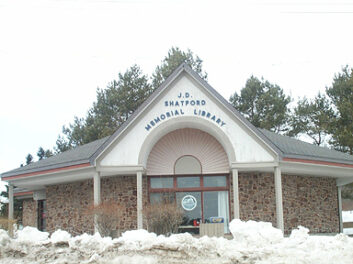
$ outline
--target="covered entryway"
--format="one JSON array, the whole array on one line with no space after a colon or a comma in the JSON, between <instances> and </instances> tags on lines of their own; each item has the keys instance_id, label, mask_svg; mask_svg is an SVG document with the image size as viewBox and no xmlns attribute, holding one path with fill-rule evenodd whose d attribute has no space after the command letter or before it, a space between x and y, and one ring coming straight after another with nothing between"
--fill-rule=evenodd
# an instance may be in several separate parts
<instances>
[{"instance_id":1,"label":"covered entryway","mask_svg":"<svg viewBox=\"0 0 353 264\"><path fill-rule=\"evenodd\" d=\"M175 201L183 208L185 215L183 223L179 230L194 233L198 233L199 224L209 222L215 218L224 218L224 231L228 233L229 215L229 188L230 184L229 173L229 163L227 155L222 146L213 136L201 130L192 128L184 128L175 130L165 135L154 145L148 157L147 164L147 168L149 201L152 203L160 202L166 199L170 201Z\"/></svg>"}]
</instances>

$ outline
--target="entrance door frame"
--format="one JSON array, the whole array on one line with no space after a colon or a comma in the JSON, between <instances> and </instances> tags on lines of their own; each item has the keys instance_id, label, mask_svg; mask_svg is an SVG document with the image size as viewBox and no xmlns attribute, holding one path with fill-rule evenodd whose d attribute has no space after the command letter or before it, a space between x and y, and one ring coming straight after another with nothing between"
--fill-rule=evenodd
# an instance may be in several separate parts
<instances>
[{"instance_id":1,"label":"entrance door frame","mask_svg":"<svg viewBox=\"0 0 353 264\"><path fill-rule=\"evenodd\" d=\"M211 174L180 174L158 175L147 175L148 191L148 199L151 203L150 196L151 193L174 193L174 199L176 202L176 192L201 192L201 219L203 223L205 221L204 217L203 198L203 192L210 191L228 191L228 202L229 218L231 218L231 210L230 187L230 181L231 173L213 173ZM226 187L204 187L204 176L226 176ZM200 177L200 187L182 188L177 188L177 178L181 177ZM163 177L173 178L173 188L151 188L151 178L165 178Z\"/></svg>"}]
</instances>

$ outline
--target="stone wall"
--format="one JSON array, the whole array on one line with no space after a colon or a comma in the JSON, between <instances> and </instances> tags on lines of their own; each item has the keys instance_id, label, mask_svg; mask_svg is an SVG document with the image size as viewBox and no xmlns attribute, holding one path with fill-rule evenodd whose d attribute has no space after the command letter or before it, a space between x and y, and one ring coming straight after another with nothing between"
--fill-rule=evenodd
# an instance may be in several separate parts
<instances>
[{"instance_id":1,"label":"stone wall","mask_svg":"<svg viewBox=\"0 0 353 264\"><path fill-rule=\"evenodd\" d=\"M322 177L295 176L291 175L282 175L282 184L283 206L284 221L285 233L289 233L300 225L307 227L313 233L334 233L339 232L338 201L335 179ZM274 180L274 175L270 173L262 173L252 172L250 173L239 173L239 191L240 213L240 220L251 220L271 222L276 227L276 210ZM231 215L234 216L233 207L232 177L230 177L231 187L230 195L231 205Z\"/></svg>"},{"instance_id":2,"label":"stone wall","mask_svg":"<svg viewBox=\"0 0 353 264\"><path fill-rule=\"evenodd\" d=\"M102 197L103 201L107 201L112 200L116 202L123 207L124 211L120 225L116 228L121 232L133 229L137 229L137 187L136 176L119 176L115 177L103 178L101 183L102 187ZM147 178L143 176L143 199L145 205L147 201Z\"/></svg>"},{"instance_id":3,"label":"stone wall","mask_svg":"<svg viewBox=\"0 0 353 264\"><path fill-rule=\"evenodd\" d=\"M93 233L94 229L94 218L89 212L89 207L93 205L93 179L81 182L48 186L46 190L47 200L47 231L52 232L59 228L68 231L72 234L80 234L86 232ZM120 232L137 228L137 197L136 176L117 176L115 177L105 177L101 179L101 189L102 201L116 201L124 210L120 224L117 228ZM144 202L147 202L147 178L143 177Z\"/></svg>"},{"instance_id":4,"label":"stone wall","mask_svg":"<svg viewBox=\"0 0 353 264\"><path fill-rule=\"evenodd\" d=\"M284 223L286 234L299 225L307 227L314 233L333 233L339 231L339 226L337 188L334 179L321 177L314 177L282 175ZM94 229L93 218L88 212L88 207L93 204L93 179L80 182L48 186L46 190L47 200L47 231L52 232L59 228L68 231L74 235L86 232L92 233ZM276 227L276 209L275 200L274 177L272 173L252 173L239 173L239 184L240 218L244 220L270 221ZM102 200L113 200L122 205L124 211L121 223L117 228L121 231L137 228L137 217L136 176L117 176L113 177L102 178L101 186ZM24 200L23 209L23 225L37 226L37 213L36 202L32 200ZM147 189L147 178L143 176L143 196L144 204L148 202ZM230 201L231 219L234 215L233 208L232 178L230 175Z\"/></svg>"},{"instance_id":5,"label":"stone wall","mask_svg":"<svg viewBox=\"0 0 353 264\"><path fill-rule=\"evenodd\" d=\"M307 227L313 233L334 233L339 232L338 199L336 183L335 179L322 177L293 176L291 175L282 175L284 225L285 227L285 231L288 232L300 225Z\"/></svg>"},{"instance_id":6,"label":"stone wall","mask_svg":"<svg viewBox=\"0 0 353 264\"><path fill-rule=\"evenodd\" d=\"M93 180L88 180L74 183L49 186L46 188L47 206L47 232L53 232L58 229L66 230L67 231L74 235L80 234L85 232L92 233L94 229L93 217L88 214L88 208L93 202Z\"/></svg>"},{"instance_id":7,"label":"stone wall","mask_svg":"<svg viewBox=\"0 0 353 264\"><path fill-rule=\"evenodd\" d=\"M37 227L37 202L32 199L26 199L24 200L23 201L23 206L22 223L24 227L27 226Z\"/></svg>"},{"instance_id":8,"label":"stone wall","mask_svg":"<svg viewBox=\"0 0 353 264\"><path fill-rule=\"evenodd\" d=\"M271 222L275 226L276 222L276 218L275 211L276 207L275 203L275 199L274 180L273 175L264 173L250 172L252 173L239 173L238 180L239 192L240 214L240 219L246 221L250 220ZM231 201L231 215L234 216L233 207L234 209L233 188L232 177L230 177L231 187L230 199Z\"/></svg>"}]
</instances>

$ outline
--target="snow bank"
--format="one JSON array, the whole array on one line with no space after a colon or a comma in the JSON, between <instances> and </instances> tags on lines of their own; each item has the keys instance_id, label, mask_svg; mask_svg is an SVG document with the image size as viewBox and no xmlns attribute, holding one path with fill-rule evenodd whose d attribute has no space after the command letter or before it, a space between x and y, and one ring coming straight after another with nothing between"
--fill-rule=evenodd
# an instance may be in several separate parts
<instances>
[{"instance_id":1,"label":"snow bank","mask_svg":"<svg viewBox=\"0 0 353 264\"><path fill-rule=\"evenodd\" d=\"M52 234L50 238L52 243L56 244L65 243L69 243L69 242L71 238L71 234L70 234L67 232L59 229Z\"/></svg>"},{"instance_id":2,"label":"snow bank","mask_svg":"<svg viewBox=\"0 0 353 264\"><path fill-rule=\"evenodd\" d=\"M229 224L233 239L201 237L196 238L187 233L174 235L167 237L142 230L126 231L119 239L112 239L108 237L101 237L98 233L93 235L84 234L73 238L67 231L58 230L49 237L48 233L39 231L34 228L27 227L17 233L14 239L10 238L4 230L0 230L0 263L10 264L15 263L95 263L99 264L106 263L120 264L189 263L201 264L218 263L224 264L229 263L316 263L324 264L339 263L352 263L353 255L353 239L341 234L334 236L310 236L308 228L300 227L293 231L289 237L283 237L281 231L275 228L269 223L251 221L245 222L238 220L234 220Z\"/></svg>"},{"instance_id":3,"label":"snow bank","mask_svg":"<svg viewBox=\"0 0 353 264\"><path fill-rule=\"evenodd\" d=\"M278 243L282 241L283 237L281 230L273 227L271 223L263 222L250 221L244 222L238 219L231 220L229 227L230 231L235 239L241 242L254 245L261 245L269 243Z\"/></svg>"},{"instance_id":4,"label":"snow bank","mask_svg":"<svg viewBox=\"0 0 353 264\"><path fill-rule=\"evenodd\" d=\"M0 230L0 246L5 246L8 242L9 244L10 238L8 234L5 230L1 229Z\"/></svg>"},{"instance_id":5,"label":"snow bank","mask_svg":"<svg viewBox=\"0 0 353 264\"><path fill-rule=\"evenodd\" d=\"M36 228L27 226L22 229L17 231L17 241L24 242L31 242L35 243L42 242L47 240L49 236L49 233L45 232L42 232L37 229Z\"/></svg>"}]
</instances>

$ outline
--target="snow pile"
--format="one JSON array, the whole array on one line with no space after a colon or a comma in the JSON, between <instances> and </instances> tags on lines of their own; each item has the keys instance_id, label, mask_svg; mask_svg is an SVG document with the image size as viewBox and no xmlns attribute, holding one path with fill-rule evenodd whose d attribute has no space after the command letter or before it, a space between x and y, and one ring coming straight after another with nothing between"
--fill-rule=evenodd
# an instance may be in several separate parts
<instances>
[{"instance_id":1,"label":"snow pile","mask_svg":"<svg viewBox=\"0 0 353 264\"><path fill-rule=\"evenodd\" d=\"M267 244L278 243L282 241L283 237L281 230L273 227L271 223L263 222L258 222L250 220L251 221L244 222L238 219L234 219L230 224L229 229L235 239L241 242L253 245L260 245Z\"/></svg>"},{"instance_id":2,"label":"snow pile","mask_svg":"<svg viewBox=\"0 0 353 264\"><path fill-rule=\"evenodd\" d=\"M4 246L8 243L10 242L10 238L8 234L5 230L1 229L0 230L0 246Z\"/></svg>"},{"instance_id":3,"label":"snow pile","mask_svg":"<svg viewBox=\"0 0 353 264\"><path fill-rule=\"evenodd\" d=\"M64 244L69 243L69 242L71 238L71 234L70 234L67 232L59 229L52 234L50 238L52 243L57 244Z\"/></svg>"},{"instance_id":4,"label":"snow pile","mask_svg":"<svg viewBox=\"0 0 353 264\"><path fill-rule=\"evenodd\" d=\"M92 235L85 234L73 237L65 231L59 229L49 237L48 233L39 231L34 228L27 227L17 232L14 239L10 238L4 230L0 230L0 263L10 264L15 263L95 263L99 264L106 263L120 264L191 263L199 264L220 263L224 264L229 263L316 263L324 264L335 263L352 263L353 255L353 239L343 234L332 236L310 236L308 228L300 227L293 231L289 237L283 237L281 231L275 228L269 223L251 221L245 222L234 220L229 224L233 239L203 237L196 238L187 233L173 235L169 237L161 236L142 230L126 231L119 239L103 238L98 234Z\"/></svg>"},{"instance_id":5,"label":"snow pile","mask_svg":"<svg viewBox=\"0 0 353 264\"><path fill-rule=\"evenodd\" d=\"M46 232L42 232L37 229L33 227L26 226L24 229L17 232L17 241L24 242L28 242L39 243L48 240L49 235L50 234Z\"/></svg>"}]
</instances>

